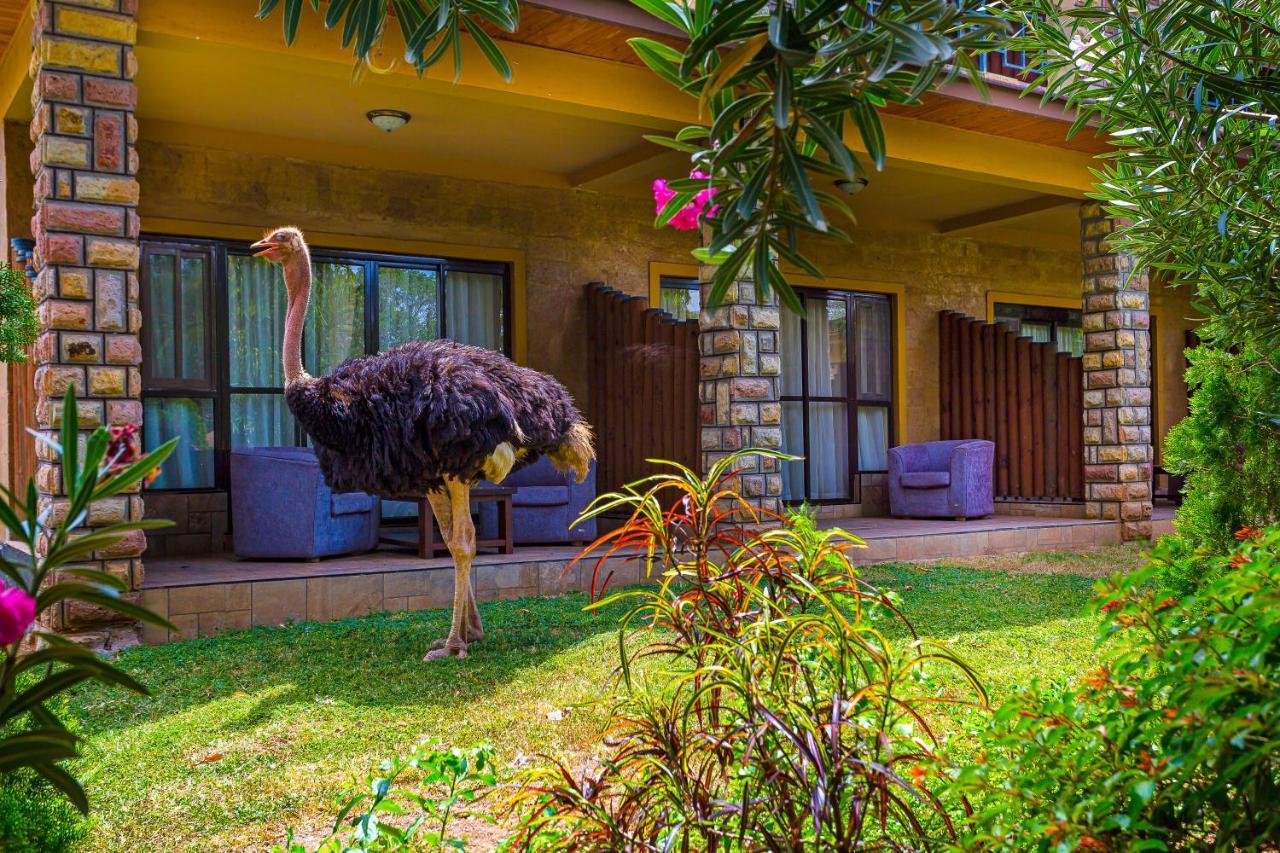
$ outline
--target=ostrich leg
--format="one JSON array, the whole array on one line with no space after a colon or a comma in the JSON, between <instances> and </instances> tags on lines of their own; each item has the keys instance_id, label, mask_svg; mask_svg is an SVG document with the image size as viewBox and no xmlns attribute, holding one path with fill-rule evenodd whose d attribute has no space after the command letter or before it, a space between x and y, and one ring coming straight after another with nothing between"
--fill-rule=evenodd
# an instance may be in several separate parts
<instances>
[{"instance_id":1,"label":"ostrich leg","mask_svg":"<svg viewBox=\"0 0 1280 853\"><path fill-rule=\"evenodd\" d=\"M426 655L425 660L433 660L451 656L465 657L469 640L469 629L474 628L477 635L481 634L479 615L475 604L470 578L471 564L476 552L474 525L470 513L470 485L451 479L446 479L447 495L430 495L429 499L455 563L455 583L451 630L448 637L439 648L435 648ZM437 507L437 503L447 505L449 519L441 518L445 506Z\"/></svg>"},{"instance_id":2,"label":"ostrich leg","mask_svg":"<svg viewBox=\"0 0 1280 853\"><path fill-rule=\"evenodd\" d=\"M443 536L451 536L453 527L453 515L450 496L445 492L429 492L426 496ZM474 593L474 581L468 585L468 603L463 638L469 644L483 640L483 629ZM432 642L430 648L434 650L444 648L448 640L443 638Z\"/></svg>"}]
</instances>

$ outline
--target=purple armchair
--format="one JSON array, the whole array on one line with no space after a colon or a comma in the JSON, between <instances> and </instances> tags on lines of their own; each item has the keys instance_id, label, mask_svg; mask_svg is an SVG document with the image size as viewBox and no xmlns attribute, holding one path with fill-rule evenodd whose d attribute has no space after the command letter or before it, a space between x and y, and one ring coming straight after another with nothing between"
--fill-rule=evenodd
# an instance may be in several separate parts
<instances>
[{"instance_id":1,"label":"purple armchair","mask_svg":"<svg viewBox=\"0 0 1280 853\"><path fill-rule=\"evenodd\" d=\"M570 526L595 497L595 464L582 484L575 483L573 475L560 473L545 456L532 464L510 474L500 485L517 489L512 499L514 543L519 544L580 542L590 542L596 538L596 524L594 518L578 526ZM485 503L480 505L480 529L483 536L496 535L496 504Z\"/></svg>"},{"instance_id":2,"label":"purple armchair","mask_svg":"<svg viewBox=\"0 0 1280 853\"><path fill-rule=\"evenodd\" d=\"M364 493L333 493L324 481L313 450L308 448L274 447L234 450L231 455L231 493L234 553L241 559L278 558L311 559L370 550L377 545L377 506L374 498Z\"/></svg>"},{"instance_id":3,"label":"purple armchair","mask_svg":"<svg viewBox=\"0 0 1280 853\"><path fill-rule=\"evenodd\" d=\"M958 520L989 515L994 512L992 475L993 471L994 443L984 440L951 440L899 446L889 449L888 478L891 515L937 518L954 518Z\"/></svg>"}]
</instances>

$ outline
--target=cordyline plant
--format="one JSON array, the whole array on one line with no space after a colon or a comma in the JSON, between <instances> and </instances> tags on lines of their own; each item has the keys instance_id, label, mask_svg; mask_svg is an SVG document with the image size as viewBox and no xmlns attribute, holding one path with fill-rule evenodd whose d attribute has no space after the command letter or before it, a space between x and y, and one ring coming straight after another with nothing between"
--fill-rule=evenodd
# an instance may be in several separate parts
<instances>
[{"instance_id":1,"label":"cordyline plant","mask_svg":"<svg viewBox=\"0 0 1280 853\"><path fill-rule=\"evenodd\" d=\"M820 277L822 272L805 256L800 237L816 235L848 238L831 220L831 214L853 219L836 186L852 192L865 183L865 169L850 145L852 126L876 169L883 168L888 153L878 111L890 103L911 104L932 89L963 74L985 92L974 56L995 46L1005 26L987 12L986 0L865 0L632 0L634 5L688 37L683 50L646 37L630 40L638 56L655 73L698 101L702 120L671 137L648 138L688 154L693 168L711 176L670 181L674 194L659 214L658 225L665 225L710 187L718 191L719 215L706 219L713 236L699 257L719 264L709 296L709 307L720 305L733 282L750 270L760 301L775 293L790 309L800 312L799 301L783 270L783 264ZM518 25L517 0L332 0L324 17L328 28L344 22L342 41L364 63L383 36L389 7L393 9L408 47L406 57L420 72L452 50L456 76L461 73L460 27L470 35L495 69L510 79L510 66L482 24L512 33ZM285 38L292 42L305 0L284 0ZM259 17L269 16L279 0L262 0Z\"/></svg>"},{"instance_id":2,"label":"cordyline plant","mask_svg":"<svg viewBox=\"0 0 1280 853\"><path fill-rule=\"evenodd\" d=\"M927 718L931 705L964 700L935 690L932 669L956 670L982 703L985 692L968 667L947 649L919 640L892 599L859 579L848 551L864 543L841 531L821 531L806 517L783 518L759 512L732 488L733 473L748 454L785 458L769 452L746 451L724 458L703 477L679 465L594 502L588 516L628 508L630 519L592 545L602 561L639 550L655 584L611 594L596 607L623 598L635 603L619 630L619 690L600 741L603 757L578 773L556 762L534 768L510 804L521 825L510 844L516 849L671 850L800 850L922 846L934 839L955 839L952 816L933 792L927 769L939 742ZM907 637L892 643L884 634L891 627Z\"/></svg>"},{"instance_id":3,"label":"cordyline plant","mask_svg":"<svg viewBox=\"0 0 1280 853\"><path fill-rule=\"evenodd\" d=\"M1240 346L1258 350L1276 368L1280 368L1280 131L1280 76L1275 73L1280 50L1280 5L1270 0L1160 0L1093 0L1065 5L1053 0L1008 0L1008 14L1026 34L1012 45L1028 50L1028 60L1038 71L1045 98L1064 98L1077 113L1073 133L1088 127L1109 136L1116 147L1105 156L1096 194L1112 213L1132 221L1112 241L1145 267L1165 274L1173 283L1190 285L1209 322L1197 332L1225 351Z\"/></svg>"},{"instance_id":4,"label":"cordyline plant","mask_svg":"<svg viewBox=\"0 0 1280 853\"><path fill-rule=\"evenodd\" d=\"M54 518L51 509L40 512L35 482L28 482L23 498L0 486L0 521L27 550L24 556L12 549L0 554L0 571L4 579L0 600L0 640L5 644L0 676L0 775L29 768L57 787L84 813L89 805L81 785L60 763L76 756L79 739L47 706L59 694L90 679L147 694L141 683L87 649L56 634L33 629L35 616L63 603L80 602L132 619L174 629L167 621L126 597L128 581L81 563L118 542L125 533L168 526L164 520L130 521L84 530L93 503L127 493L157 469L177 445L176 437L147 455L139 455L129 432L121 431L115 438L106 427L95 430L80 449L75 391L69 388L64 399L60 442L38 436L50 446L60 462L65 482L65 504ZM26 655L19 651L33 639L37 648Z\"/></svg>"}]
</instances>

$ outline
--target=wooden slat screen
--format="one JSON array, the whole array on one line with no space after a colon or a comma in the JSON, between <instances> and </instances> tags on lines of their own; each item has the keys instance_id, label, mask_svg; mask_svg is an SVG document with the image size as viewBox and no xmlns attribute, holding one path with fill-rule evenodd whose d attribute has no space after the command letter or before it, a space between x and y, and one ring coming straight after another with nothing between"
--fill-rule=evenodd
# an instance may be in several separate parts
<instances>
[{"instance_id":1,"label":"wooden slat screen","mask_svg":"<svg viewBox=\"0 0 1280 853\"><path fill-rule=\"evenodd\" d=\"M942 311L939 320L940 435L945 439L978 438L993 441L996 445L993 479L996 498L1031 500L1083 500L1083 448L1082 359L1058 352L1054 343L1036 343L1001 326L983 322L955 312Z\"/></svg>"},{"instance_id":2,"label":"wooden slat screen","mask_svg":"<svg viewBox=\"0 0 1280 853\"><path fill-rule=\"evenodd\" d=\"M697 470L700 464L700 431L698 327L697 320L679 321L659 309L649 308L647 299L624 294L597 282L586 287L588 319L588 394L587 415L597 435L597 493L607 492L656 472L657 468L645 462L647 457L673 460Z\"/></svg>"}]
</instances>

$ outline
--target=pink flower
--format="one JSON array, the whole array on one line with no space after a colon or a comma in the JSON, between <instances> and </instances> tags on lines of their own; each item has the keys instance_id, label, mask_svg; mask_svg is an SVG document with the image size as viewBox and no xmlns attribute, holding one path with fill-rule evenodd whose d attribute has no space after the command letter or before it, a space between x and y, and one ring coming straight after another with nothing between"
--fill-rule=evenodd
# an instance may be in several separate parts
<instances>
[{"instance_id":1,"label":"pink flower","mask_svg":"<svg viewBox=\"0 0 1280 853\"><path fill-rule=\"evenodd\" d=\"M719 207L712 202L717 191L712 186L698 192L693 201L680 210L668 222L675 230L694 230L698 227L699 219L703 217L710 218L715 214ZM657 179L653 185L656 213L661 213L665 206L678 193L670 189L665 179ZM702 171L696 170L690 174L690 178L701 180L710 180L710 176Z\"/></svg>"},{"instance_id":2,"label":"pink flower","mask_svg":"<svg viewBox=\"0 0 1280 853\"><path fill-rule=\"evenodd\" d=\"M24 591L15 587L0 590L0 645L7 646L20 640L34 621L36 610L36 601Z\"/></svg>"}]
</instances>

